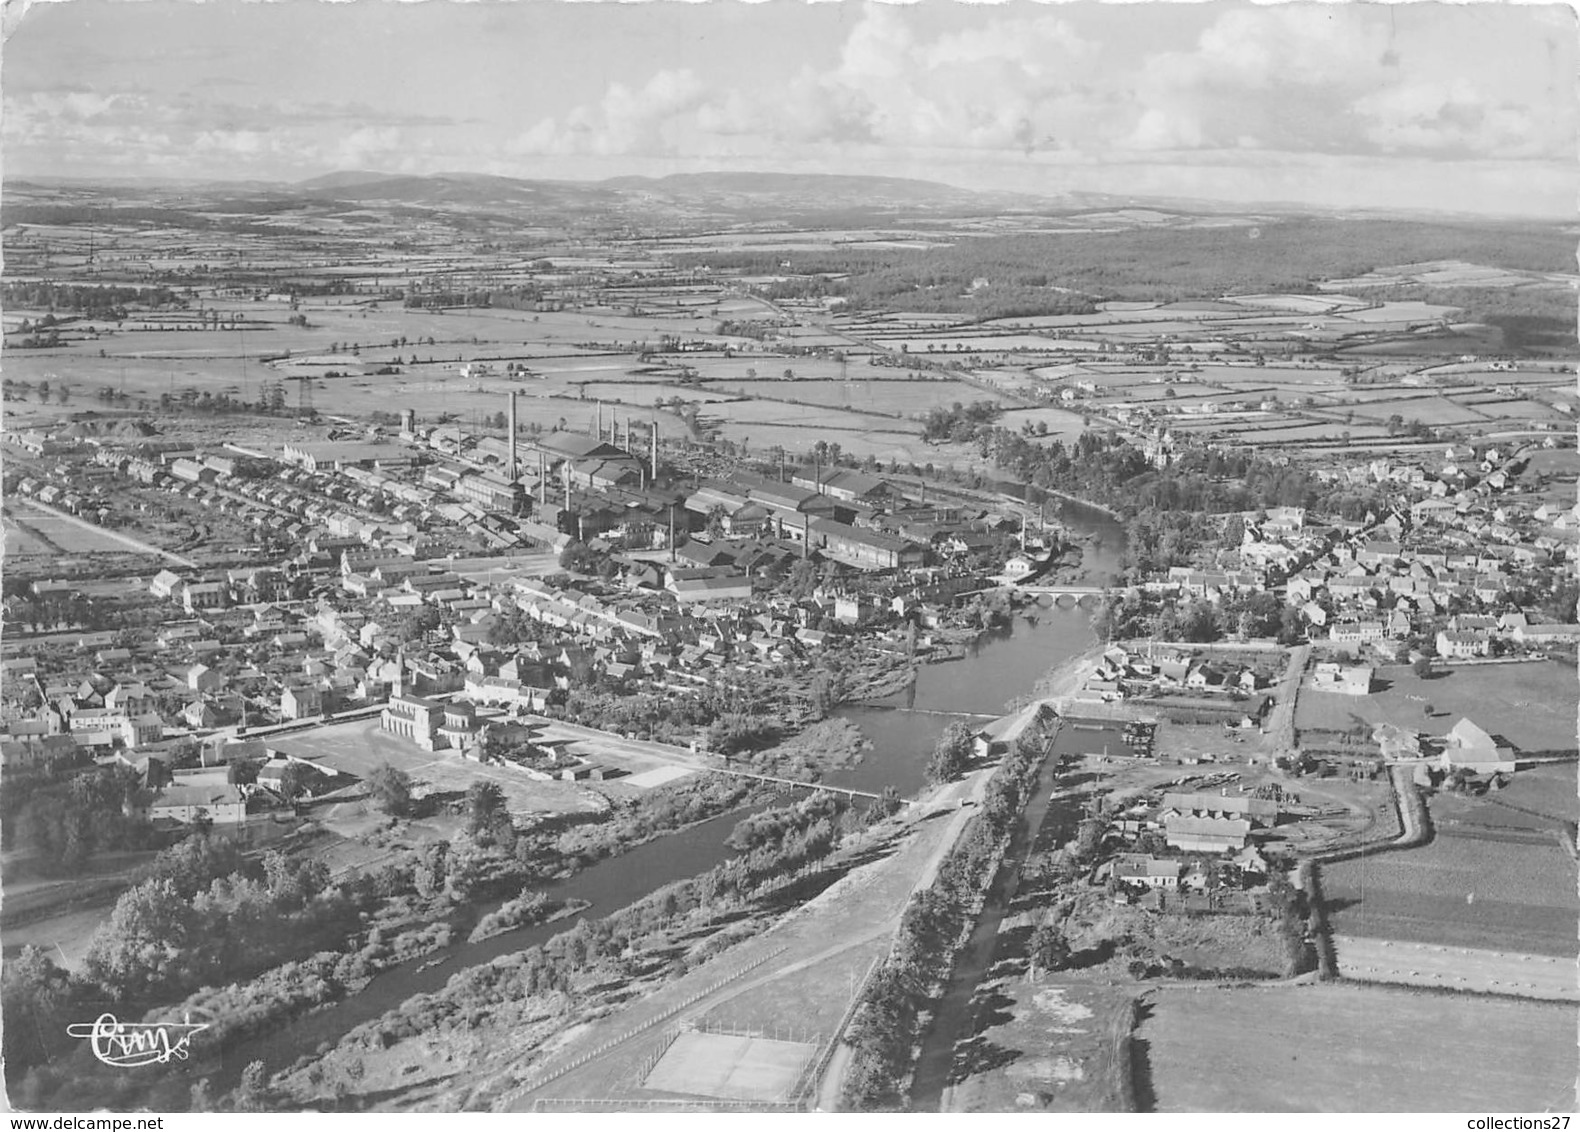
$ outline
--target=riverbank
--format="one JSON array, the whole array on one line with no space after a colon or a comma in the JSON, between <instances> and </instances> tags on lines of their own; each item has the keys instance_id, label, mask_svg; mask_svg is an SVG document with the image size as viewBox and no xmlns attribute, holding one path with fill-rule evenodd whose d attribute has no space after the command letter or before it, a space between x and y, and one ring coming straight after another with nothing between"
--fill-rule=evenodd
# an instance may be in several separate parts
<instances>
[{"instance_id":1,"label":"riverbank","mask_svg":"<svg viewBox=\"0 0 1580 1132\"><path fill-rule=\"evenodd\" d=\"M1107 646L1098 642L1047 672L1037 683L1032 697L1046 703L1061 715L1066 714L1073 697L1095 676Z\"/></svg>"},{"instance_id":2,"label":"riverbank","mask_svg":"<svg viewBox=\"0 0 1580 1132\"><path fill-rule=\"evenodd\" d=\"M623 954L600 948L602 958L584 968L572 985L551 984L531 974L537 961L516 952L359 1027L324 1054L282 1075L273 1085L296 1102L355 1110L527 1110L544 1095L612 1099L636 1095L665 1023L682 1004L690 1019L723 1009L731 1020L772 1008L780 1025L811 1030L840 1016L848 1003L849 979L829 977L831 969L864 968L891 937L917 884L931 874L973 810L960 802L979 795L989 769L927 792L918 806L848 836L826 862L783 891L772 888L743 907L667 906L663 889L639 903L665 917L652 938L632 941ZM599 948L597 926L580 938ZM953 814L954 821L926 820L940 812ZM527 1088L540 1081L553 1083L548 1092Z\"/></svg>"}]
</instances>

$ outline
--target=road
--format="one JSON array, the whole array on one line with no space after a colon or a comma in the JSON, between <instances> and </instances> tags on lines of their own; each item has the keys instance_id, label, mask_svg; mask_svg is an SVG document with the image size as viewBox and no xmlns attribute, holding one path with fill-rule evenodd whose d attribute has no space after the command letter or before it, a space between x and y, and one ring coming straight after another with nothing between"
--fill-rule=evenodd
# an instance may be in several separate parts
<instances>
[{"instance_id":1,"label":"road","mask_svg":"<svg viewBox=\"0 0 1580 1132\"><path fill-rule=\"evenodd\" d=\"M1287 669L1277 691L1277 698L1265 731L1267 748L1275 755L1293 755L1295 750L1295 710L1302 677L1311 653L1310 644L1296 647L1290 650Z\"/></svg>"},{"instance_id":2,"label":"road","mask_svg":"<svg viewBox=\"0 0 1580 1132\"><path fill-rule=\"evenodd\" d=\"M199 565L191 560L64 512L33 500L23 498L15 501L57 518L111 541L119 543L136 552L158 556L190 569L197 569Z\"/></svg>"}]
</instances>

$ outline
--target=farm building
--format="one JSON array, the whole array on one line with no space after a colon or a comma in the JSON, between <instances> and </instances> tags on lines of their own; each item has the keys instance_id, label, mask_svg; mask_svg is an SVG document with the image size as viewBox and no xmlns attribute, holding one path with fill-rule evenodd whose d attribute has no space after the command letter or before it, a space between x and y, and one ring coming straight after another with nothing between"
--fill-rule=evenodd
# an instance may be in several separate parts
<instances>
[{"instance_id":1,"label":"farm building","mask_svg":"<svg viewBox=\"0 0 1580 1132\"><path fill-rule=\"evenodd\" d=\"M1445 735L1443 749L1440 757L1442 768L1446 771L1463 768L1479 773L1513 772L1516 768L1515 749L1505 738L1491 735L1467 718L1463 718Z\"/></svg>"},{"instance_id":2,"label":"farm building","mask_svg":"<svg viewBox=\"0 0 1580 1132\"><path fill-rule=\"evenodd\" d=\"M1243 818L1259 826L1275 825L1280 811L1276 801L1239 794L1181 793L1169 793L1164 796L1163 812L1166 816L1170 812L1180 816Z\"/></svg>"},{"instance_id":3,"label":"farm building","mask_svg":"<svg viewBox=\"0 0 1580 1132\"><path fill-rule=\"evenodd\" d=\"M1165 819L1165 832L1168 845L1181 851L1202 852L1227 852L1246 848L1252 822L1243 819L1224 817L1199 817L1176 815Z\"/></svg>"}]
</instances>

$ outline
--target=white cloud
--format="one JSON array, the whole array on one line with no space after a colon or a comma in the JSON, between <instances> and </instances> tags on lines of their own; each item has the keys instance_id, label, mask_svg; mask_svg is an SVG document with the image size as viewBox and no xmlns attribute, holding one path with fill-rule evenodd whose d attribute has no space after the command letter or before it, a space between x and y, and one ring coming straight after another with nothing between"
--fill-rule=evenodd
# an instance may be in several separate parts
<instances>
[{"instance_id":1,"label":"white cloud","mask_svg":"<svg viewBox=\"0 0 1580 1132\"><path fill-rule=\"evenodd\" d=\"M680 116L703 107L707 93L701 80L690 69L668 70L657 71L638 89L617 81L610 84L600 102L571 110L562 120L544 119L517 136L509 148L514 152L526 154L595 154L658 153L674 148L676 141L673 128Z\"/></svg>"}]
</instances>

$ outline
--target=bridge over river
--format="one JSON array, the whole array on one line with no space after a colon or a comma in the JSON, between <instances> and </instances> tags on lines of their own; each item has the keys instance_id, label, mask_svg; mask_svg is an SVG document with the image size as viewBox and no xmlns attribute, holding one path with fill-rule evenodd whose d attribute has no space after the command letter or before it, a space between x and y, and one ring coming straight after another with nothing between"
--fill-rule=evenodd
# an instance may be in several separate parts
<instances>
[{"instance_id":1,"label":"bridge over river","mask_svg":"<svg viewBox=\"0 0 1580 1132\"><path fill-rule=\"evenodd\" d=\"M1057 604L1062 606L1085 605L1093 605L1111 592L1126 592L1122 589L1092 585L1049 583L1030 583L1013 587L1016 592L1030 596L1051 598Z\"/></svg>"}]
</instances>

